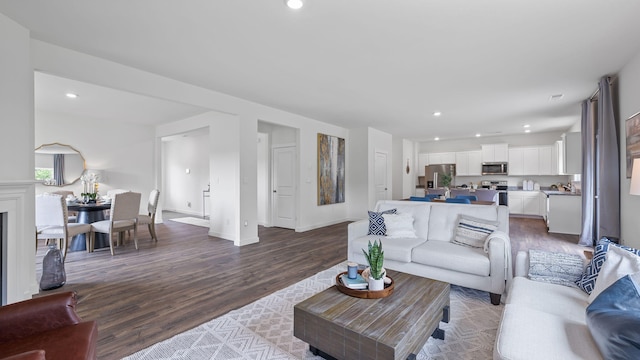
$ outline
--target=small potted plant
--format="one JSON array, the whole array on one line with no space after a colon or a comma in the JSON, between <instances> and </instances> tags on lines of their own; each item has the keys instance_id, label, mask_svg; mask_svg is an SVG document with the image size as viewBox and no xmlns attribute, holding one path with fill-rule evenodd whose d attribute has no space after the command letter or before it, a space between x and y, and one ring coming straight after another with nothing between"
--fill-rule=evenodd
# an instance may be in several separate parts
<instances>
[{"instance_id":1,"label":"small potted plant","mask_svg":"<svg viewBox=\"0 0 640 360\"><path fill-rule=\"evenodd\" d=\"M369 240L368 247L368 252L362 249L369 266L369 271L368 282L370 291L384 290L384 283L385 271L383 267L384 254L381 241L377 240L372 245Z\"/></svg>"}]
</instances>

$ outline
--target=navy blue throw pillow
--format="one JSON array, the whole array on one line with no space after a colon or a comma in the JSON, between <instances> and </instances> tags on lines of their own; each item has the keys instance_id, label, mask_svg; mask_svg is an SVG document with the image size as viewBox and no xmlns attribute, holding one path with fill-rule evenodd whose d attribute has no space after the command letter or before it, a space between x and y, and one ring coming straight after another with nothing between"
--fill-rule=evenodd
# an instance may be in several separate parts
<instances>
[{"instance_id":1,"label":"navy blue throw pillow","mask_svg":"<svg viewBox=\"0 0 640 360\"><path fill-rule=\"evenodd\" d=\"M640 310L640 296L638 285L634 279L638 275L626 275L598 295L586 309L586 318L588 327L597 346L605 359L640 359Z\"/></svg>"},{"instance_id":2,"label":"navy blue throw pillow","mask_svg":"<svg viewBox=\"0 0 640 360\"><path fill-rule=\"evenodd\" d=\"M368 211L369 217L369 228L368 235L379 235L386 236L386 227L384 221L383 214L396 214L397 209L391 209L381 212L376 212Z\"/></svg>"}]
</instances>

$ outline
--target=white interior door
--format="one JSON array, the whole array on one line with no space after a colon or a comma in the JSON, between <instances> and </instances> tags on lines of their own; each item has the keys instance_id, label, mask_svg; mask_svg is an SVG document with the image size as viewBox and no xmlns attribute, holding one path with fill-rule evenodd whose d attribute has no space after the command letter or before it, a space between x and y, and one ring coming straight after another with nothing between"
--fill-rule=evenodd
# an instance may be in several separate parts
<instances>
[{"instance_id":1,"label":"white interior door","mask_svg":"<svg viewBox=\"0 0 640 360\"><path fill-rule=\"evenodd\" d=\"M387 153L378 151L376 151L374 161L374 177L376 197L376 202L379 200L388 200L388 182L387 184L388 174Z\"/></svg>"},{"instance_id":2,"label":"white interior door","mask_svg":"<svg viewBox=\"0 0 640 360\"><path fill-rule=\"evenodd\" d=\"M295 229L296 201L295 175L296 173L296 147L292 146L288 147L279 147L273 149L272 176L273 176L272 187L272 200L273 208L272 212L273 226L294 229Z\"/></svg>"}]
</instances>

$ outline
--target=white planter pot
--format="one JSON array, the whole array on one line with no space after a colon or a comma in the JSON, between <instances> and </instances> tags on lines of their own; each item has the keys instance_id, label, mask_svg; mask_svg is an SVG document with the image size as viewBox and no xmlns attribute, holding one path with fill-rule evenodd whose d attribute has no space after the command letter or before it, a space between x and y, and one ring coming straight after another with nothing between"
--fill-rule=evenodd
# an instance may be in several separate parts
<instances>
[{"instance_id":1,"label":"white planter pot","mask_svg":"<svg viewBox=\"0 0 640 360\"><path fill-rule=\"evenodd\" d=\"M369 291L376 291L383 290L384 288L384 277L378 280L376 280L371 277L369 277L368 282L368 287Z\"/></svg>"}]
</instances>

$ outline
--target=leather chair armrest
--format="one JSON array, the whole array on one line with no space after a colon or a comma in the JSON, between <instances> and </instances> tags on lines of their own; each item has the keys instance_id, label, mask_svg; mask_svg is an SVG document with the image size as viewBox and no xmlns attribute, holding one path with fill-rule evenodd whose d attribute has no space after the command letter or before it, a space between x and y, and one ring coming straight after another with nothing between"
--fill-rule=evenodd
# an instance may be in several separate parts
<instances>
[{"instance_id":1,"label":"leather chair armrest","mask_svg":"<svg viewBox=\"0 0 640 360\"><path fill-rule=\"evenodd\" d=\"M9 357L1 358L0 360L46 360L45 354L45 350L32 350L34 351L30 351L14 355Z\"/></svg>"},{"instance_id":2,"label":"leather chair armrest","mask_svg":"<svg viewBox=\"0 0 640 360\"><path fill-rule=\"evenodd\" d=\"M75 292L64 292L36 298L0 307L0 342L10 341L41 332L79 323L81 320L75 312L75 306L77 302L77 297Z\"/></svg>"}]
</instances>

